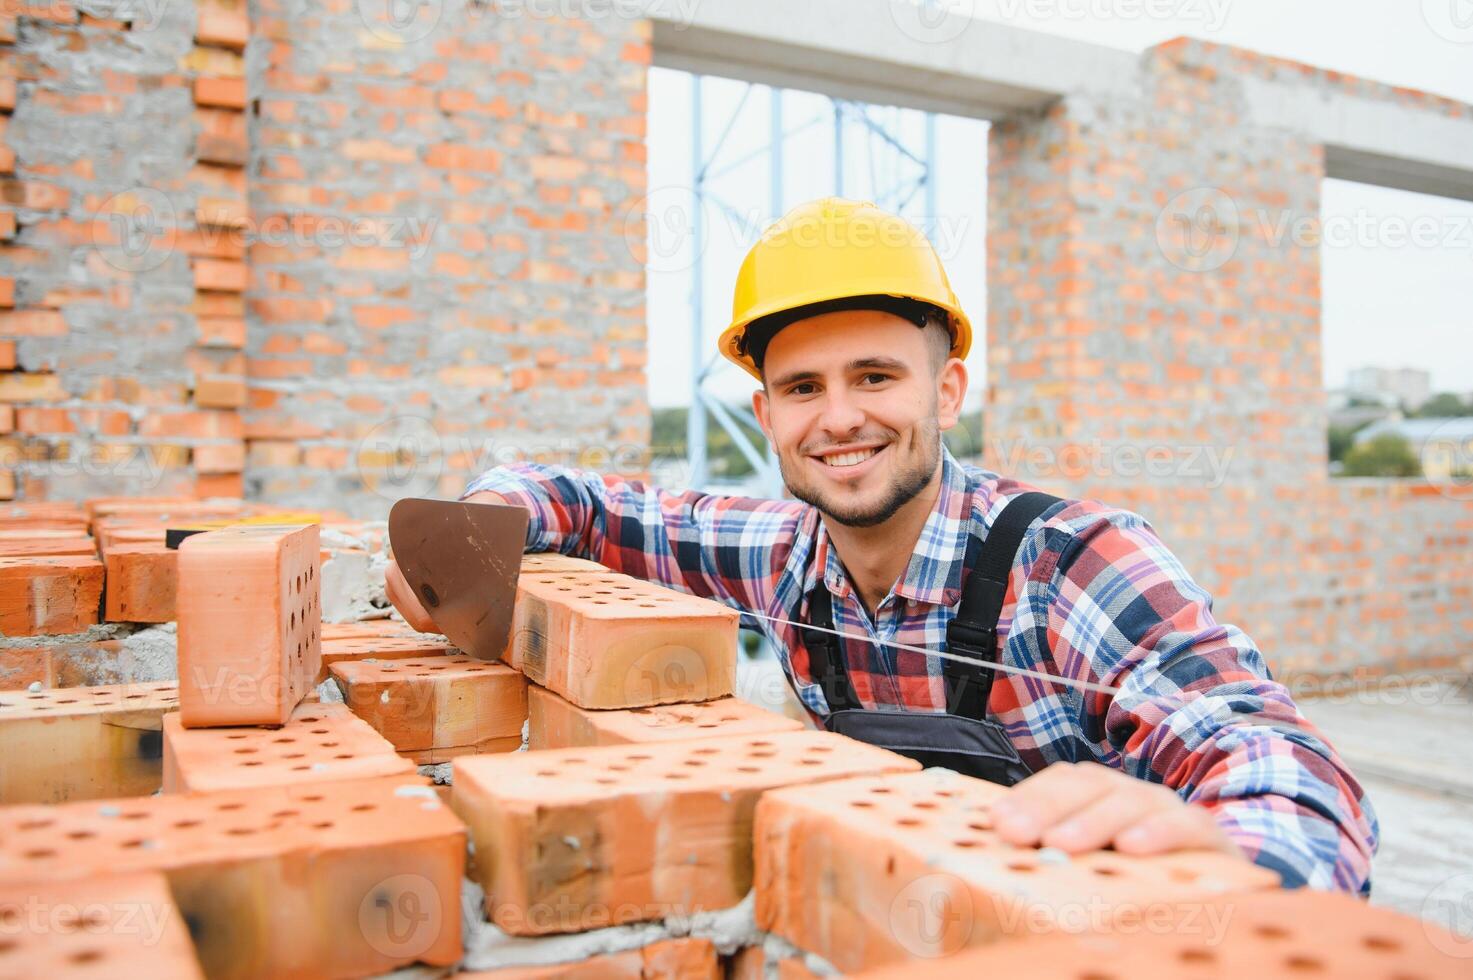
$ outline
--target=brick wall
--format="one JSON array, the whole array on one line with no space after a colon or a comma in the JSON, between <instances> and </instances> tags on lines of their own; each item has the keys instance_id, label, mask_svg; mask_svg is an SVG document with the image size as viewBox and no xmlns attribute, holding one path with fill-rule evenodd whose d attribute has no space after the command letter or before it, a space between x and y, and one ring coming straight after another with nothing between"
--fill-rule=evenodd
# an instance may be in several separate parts
<instances>
[{"instance_id":1,"label":"brick wall","mask_svg":"<svg viewBox=\"0 0 1473 980\"><path fill-rule=\"evenodd\" d=\"M62 2L21 9L4 26L4 104L14 109L4 129L3 230L0 265L9 307L0 317L5 372L0 378L4 420L14 428L4 443L5 495L69 498L131 490L239 495L244 456L239 408L245 398L240 292L245 282L242 247L214 226L243 216L245 155L241 53L247 34L244 8L212 5L155 5L128 22L89 16Z\"/></svg>"},{"instance_id":2,"label":"brick wall","mask_svg":"<svg viewBox=\"0 0 1473 980\"><path fill-rule=\"evenodd\" d=\"M496 7L455 2L423 5L408 24L373 19L375 4L307 5L265 0L256 6L260 61L253 66L251 209L266 241L252 245L248 303L250 399L245 413L250 493L288 504L340 499L357 512L374 512L405 493L458 493L470 473L516 454L608 463L599 450L648 444L642 225L626 228L626 216L644 193L645 92L650 32L646 22L613 16L582 21L495 15Z\"/></svg>"},{"instance_id":3,"label":"brick wall","mask_svg":"<svg viewBox=\"0 0 1473 980\"><path fill-rule=\"evenodd\" d=\"M1181 40L1143 54L1137 98L1104 102L1086 95L1069 97L1041 118L995 125L990 139L988 464L1060 492L1096 497L1143 513L1217 600L1216 612L1250 631L1280 672L1321 673L1352 669L1469 664L1472 504L1424 483L1331 480L1327 474L1325 396L1322 392L1319 245L1272 230L1320 217L1323 148L1253 120L1242 81L1266 74L1312 86L1345 85L1367 99L1416 100L1456 116L1470 107L1237 50Z\"/></svg>"},{"instance_id":4,"label":"brick wall","mask_svg":"<svg viewBox=\"0 0 1473 980\"><path fill-rule=\"evenodd\" d=\"M618 16L578 21L494 14L495 7L453 2L422 5L409 23L394 22L386 3L255 4L249 54L246 0L132 6L133 20L98 20L60 2L1 21L0 107L7 109L0 210L0 429L5 429L0 496L75 498L113 492L247 495L286 504L346 506L367 517L406 493L452 493L485 464L523 455L605 465L613 452L635 461L646 442L643 226L626 220L644 191L645 76L650 57L648 23Z\"/></svg>"}]
</instances>

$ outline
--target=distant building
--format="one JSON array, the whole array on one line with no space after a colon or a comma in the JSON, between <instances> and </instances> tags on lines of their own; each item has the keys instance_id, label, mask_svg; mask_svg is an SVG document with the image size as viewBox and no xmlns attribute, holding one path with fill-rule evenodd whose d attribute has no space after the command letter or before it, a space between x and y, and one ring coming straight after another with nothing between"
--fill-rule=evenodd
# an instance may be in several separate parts
<instances>
[{"instance_id":1,"label":"distant building","mask_svg":"<svg viewBox=\"0 0 1473 980\"><path fill-rule=\"evenodd\" d=\"M1385 434L1394 434L1405 440L1413 452L1421 461L1424 474L1430 480L1446 479L1467 474L1473 467L1473 417L1458 418L1441 418L1385 420L1370 424L1355 434L1351 445L1357 445Z\"/></svg>"},{"instance_id":2,"label":"distant building","mask_svg":"<svg viewBox=\"0 0 1473 980\"><path fill-rule=\"evenodd\" d=\"M1391 407L1405 406L1413 410L1417 409L1431 397L1431 373L1422 369L1406 368L1391 369L1376 367L1363 367L1349 372L1346 394L1351 398L1366 401L1376 401Z\"/></svg>"}]
</instances>

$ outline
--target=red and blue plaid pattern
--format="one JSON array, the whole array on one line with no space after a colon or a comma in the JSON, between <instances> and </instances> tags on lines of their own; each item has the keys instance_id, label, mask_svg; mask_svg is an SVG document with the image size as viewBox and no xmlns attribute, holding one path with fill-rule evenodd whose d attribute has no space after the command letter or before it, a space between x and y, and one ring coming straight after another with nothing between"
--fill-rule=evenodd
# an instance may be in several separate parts
<instances>
[{"instance_id":1,"label":"red and blue plaid pattern","mask_svg":"<svg viewBox=\"0 0 1473 980\"><path fill-rule=\"evenodd\" d=\"M1362 788L1270 673L1253 641L1236 627L1214 621L1211 596L1195 583L1142 517L1087 499L1058 504L1036 521L1019 552L998 628L1002 663L1119 688L1113 696L1008 673L997 674L988 706L1032 769L1062 761L1096 761L1175 789L1185 800L1212 808L1226 832L1259 864L1279 872L1287 884L1367 893L1378 824ZM770 617L807 622L808 598L820 574L832 595L835 629L878 641L841 640L855 690L864 704L932 712L945 710L941 659L888 644L945 650L946 626L956 613L966 558L1009 499L1034 487L958 462L945 453L941 491L904 575L871 616L860 603L813 507L803 503L664 491L632 481L559 467L520 464L492 469L468 485L465 495L489 489L531 510L527 549L587 557L616 570ZM744 616L743 624L767 634L799 699L819 719L828 712L797 628Z\"/></svg>"}]
</instances>

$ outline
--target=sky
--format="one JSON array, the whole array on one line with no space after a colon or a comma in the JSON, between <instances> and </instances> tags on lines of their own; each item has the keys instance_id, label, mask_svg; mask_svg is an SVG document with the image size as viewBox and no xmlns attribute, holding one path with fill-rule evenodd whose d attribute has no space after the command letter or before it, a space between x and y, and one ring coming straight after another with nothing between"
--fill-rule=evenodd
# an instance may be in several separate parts
<instances>
[{"instance_id":1,"label":"sky","mask_svg":"<svg viewBox=\"0 0 1473 980\"><path fill-rule=\"evenodd\" d=\"M1322 190L1324 382L1331 387L1343 384L1348 370L1365 364L1430 370L1434 389L1473 393L1473 204L1329 179ZM984 19L1136 51L1176 36L1189 35L1473 102L1473 0L942 0ZM691 267L696 258L689 197L692 152L691 75L656 68L651 75L649 128L651 213L665 216L649 251L650 397L655 406L688 404L692 349ZM722 79L703 79L703 146L708 155L730 123L710 170L709 188L720 202L705 208L699 260L705 265L702 359L706 364L728 315L736 268L759 228L774 216L768 156L772 98L768 88ZM927 227L980 337L971 360L974 400L985 381L981 353L985 322L985 122L937 116L936 219ZM835 191L834 124L828 99L790 90L781 97L785 143L781 206ZM845 128L844 191L848 196L887 197L888 188L913 186L918 167L878 139L862 138L862 124L851 119ZM870 107L870 118L918 156L924 145L924 114L890 107ZM726 399L745 402L753 384L738 368L717 366L706 388ZM902 213L924 223L927 201L917 192ZM1421 229L1417 236L1396 233L1402 226Z\"/></svg>"}]
</instances>

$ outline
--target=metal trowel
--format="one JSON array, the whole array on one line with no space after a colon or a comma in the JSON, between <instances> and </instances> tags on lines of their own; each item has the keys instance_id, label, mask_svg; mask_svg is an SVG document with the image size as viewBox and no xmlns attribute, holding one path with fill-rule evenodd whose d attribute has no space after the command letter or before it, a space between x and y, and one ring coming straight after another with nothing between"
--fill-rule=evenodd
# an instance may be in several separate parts
<instances>
[{"instance_id":1,"label":"metal trowel","mask_svg":"<svg viewBox=\"0 0 1473 980\"><path fill-rule=\"evenodd\" d=\"M389 534L394 556L406 580L438 628L462 651L481 660L499 659L506 648L511 629L516 588L528 522L528 512L524 507L486 503L407 498L395 502L389 514Z\"/></svg>"}]
</instances>

